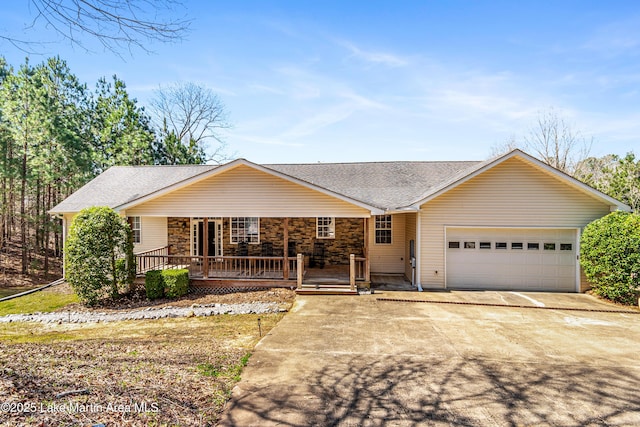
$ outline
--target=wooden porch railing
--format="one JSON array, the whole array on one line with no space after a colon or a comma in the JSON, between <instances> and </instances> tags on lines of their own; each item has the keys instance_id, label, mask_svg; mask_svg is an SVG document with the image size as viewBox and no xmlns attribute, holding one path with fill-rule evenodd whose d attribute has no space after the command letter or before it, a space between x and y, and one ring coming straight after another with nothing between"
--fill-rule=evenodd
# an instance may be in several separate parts
<instances>
[{"instance_id":1,"label":"wooden porch railing","mask_svg":"<svg viewBox=\"0 0 640 427\"><path fill-rule=\"evenodd\" d=\"M146 273L148 271L158 269L162 269L163 263L167 261L163 257L169 256L169 246L164 246L135 254L136 262L136 274L139 275Z\"/></svg>"},{"instance_id":2,"label":"wooden porch railing","mask_svg":"<svg viewBox=\"0 0 640 427\"><path fill-rule=\"evenodd\" d=\"M190 278L216 278L239 279L266 279L285 280L285 257L216 256L209 257L195 256L186 256L159 254L142 253L136 254L137 274L143 274L152 269L188 269ZM296 259L288 259L289 273L295 279L297 271Z\"/></svg>"},{"instance_id":3,"label":"wooden porch railing","mask_svg":"<svg viewBox=\"0 0 640 427\"><path fill-rule=\"evenodd\" d=\"M302 287L304 276L304 255L298 253L297 258L249 256L214 256L210 257L169 255L168 246L141 253L135 255L138 275L142 275L151 270L176 269L188 269L190 278L208 279L237 279L296 280L298 288ZM349 283L352 290L356 290L356 283L370 281L366 258L351 254L349 258ZM284 268L288 263L288 271Z\"/></svg>"},{"instance_id":4,"label":"wooden porch railing","mask_svg":"<svg viewBox=\"0 0 640 427\"><path fill-rule=\"evenodd\" d=\"M254 257L224 256L222 257L208 257L208 277L256 278L273 279L285 279L285 261L284 257ZM296 267L288 260L289 266L289 271L296 272Z\"/></svg>"}]
</instances>

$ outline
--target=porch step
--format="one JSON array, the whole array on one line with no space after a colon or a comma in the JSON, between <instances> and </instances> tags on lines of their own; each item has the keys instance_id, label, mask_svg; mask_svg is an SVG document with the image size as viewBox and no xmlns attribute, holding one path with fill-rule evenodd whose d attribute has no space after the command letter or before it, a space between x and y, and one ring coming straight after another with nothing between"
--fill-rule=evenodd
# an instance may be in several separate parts
<instances>
[{"instance_id":1,"label":"porch step","mask_svg":"<svg viewBox=\"0 0 640 427\"><path fill-rule=\"evenodd\" d=\"M301 288L296 289L296 294L307 295L358 295L357 290L351 290L349 284L323 284L303 283Z\"/></svg>"}]
</instances>

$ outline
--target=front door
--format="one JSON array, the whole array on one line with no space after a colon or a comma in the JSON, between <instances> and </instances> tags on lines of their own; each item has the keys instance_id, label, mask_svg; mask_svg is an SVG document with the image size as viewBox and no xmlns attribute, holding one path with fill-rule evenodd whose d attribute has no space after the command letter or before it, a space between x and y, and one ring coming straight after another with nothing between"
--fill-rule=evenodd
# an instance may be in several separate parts
<instances>
[{"instance_id":1,"label":"front door","mask_svg":"<svg viewBox=\"0 0 640 427\"><path fill-rule=\"evenodd\" d=\"M204 232L204 221L200 218L194 218L192 221L191 233L192 249L192 255L203 256L204 252L203 250L204 244L208 244L207 249L208 256L214 256L218 257L223 255L223 244L222 219L212 218L208 220L208 234L205 239Z\"/></svg>"}]
</instances>

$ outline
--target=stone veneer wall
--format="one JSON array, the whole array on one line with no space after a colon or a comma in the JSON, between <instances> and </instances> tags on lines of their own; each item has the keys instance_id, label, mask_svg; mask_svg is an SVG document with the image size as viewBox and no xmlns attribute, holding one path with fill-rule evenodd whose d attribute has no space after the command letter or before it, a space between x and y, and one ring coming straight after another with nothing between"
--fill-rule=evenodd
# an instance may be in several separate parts
<instances>
[{"instance_id":1,"label":"stone veneer wall","mask_svg":"<svg viewBox=\"0 0 640 427\"><path fill-rule=\"evenodd\" d=\"M289 218L289 241L296 241L296 251L308 257L313 253L313 245L316 240L324 242L325 246L325 258L328 265L349 264L349 254L363 255L364 241L364 220L360 218L336 218L336 239L316 239L316 218ZM168 242L171 247L171 253L175 255L190 255L190 218L170 217L168 221ZM282 256L284 252L284 245L283 218L260 218L260 242L272 242L274 256ZM237 254L237 244L230 244L230 218L223 218L223 247L225 256L232 256ZM249 244L249 256L261 256L261 244ZM182 225L186 220L187 226L183 231Z\"/></svg>"},{"instance_id":2,"label":"stone veneer wall","mask_svg":"<svg viewBox=\"0 0 640 427\"><path fill-rule=\"evenodd\" d=\"M328 264L349 264L349 255L354 254L357 256L364 256L364 219L356 218L336 218L336 239L327 240L323 239L326 249ZM315 235L315 218L314 220L314 237Z\"/></svg>"},{"instance_id":3,"label":"stone veneer wall","mask_svg":"<svg viewBox=\"0 0 640 427\"><path fill-rule=\"evenodd\" d=\"M335 231L335 239L316 239L316 218L289 218L289 240L296 242L296 251L310 257L313 251L313 246L315 241L319 241L325 243L325 260L328 265L343 265L349 263L349 254L354 254L359 256L363 255L364 241L364 228L363 219L340 218L336 218Z\"/></svg>"},{"instance_id":4,"label":"stone veneer wall","mask_svg":"<svg viewBox=\"0 0 640 427\"><path fill-rule=\"evenodd\" d=\"M187 217L169 217L167 223L168 231L168 244L170 247L170 251L171 255L181 255L186 256L190 255L190 223L191 219ZM183 230L183 224L187 225Z\"/></svg>"}]
</instances>

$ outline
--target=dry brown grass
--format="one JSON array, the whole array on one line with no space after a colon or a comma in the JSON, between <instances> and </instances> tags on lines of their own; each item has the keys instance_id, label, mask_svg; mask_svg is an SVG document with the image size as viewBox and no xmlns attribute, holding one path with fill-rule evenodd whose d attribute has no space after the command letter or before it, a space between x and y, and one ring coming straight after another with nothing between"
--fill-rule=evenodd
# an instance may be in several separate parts
<instances>
[{"instance_id":1,"label":"dry brown grass","mask_svg":"<svg viewBox=\"0 0 640 427\"><path fill-rule=\"evenodd\" d=\"M201 426L214 425L250 351L259 339L258 317L264 334L278 322L282 314L265 315L229 315L200 318L121 322L104 324L63 325L11 324L0 326L0 402L13 402L15 412L0 411L0 424L10 426L83 426L103 423L108 426ZM56 393L87 388L88 394L56 398ZM27 405L36 412L27 412L18 403ZM147 411L139 410L142 404L147 404ZM74 410L86 408L87 412L78 412Z\"/></svg>"}]
</instances>

